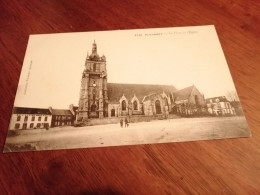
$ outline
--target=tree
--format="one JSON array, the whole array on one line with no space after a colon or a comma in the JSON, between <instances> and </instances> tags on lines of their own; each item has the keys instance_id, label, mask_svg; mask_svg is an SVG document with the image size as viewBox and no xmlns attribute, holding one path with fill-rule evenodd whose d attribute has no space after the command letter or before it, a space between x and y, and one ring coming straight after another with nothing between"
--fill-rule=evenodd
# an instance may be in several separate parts
<instances>
[{"instance_id":1,"label":"tree","mask_svg":"<svg viewBox=\"0 0 260 195\"><path fill-rule=\"evenodd\" d=\"M231 91L227 91L226 96L227 100L232 101L239 101L239 98L237 92L234 90L229 90Z\"/></svg>"}]
</instances>

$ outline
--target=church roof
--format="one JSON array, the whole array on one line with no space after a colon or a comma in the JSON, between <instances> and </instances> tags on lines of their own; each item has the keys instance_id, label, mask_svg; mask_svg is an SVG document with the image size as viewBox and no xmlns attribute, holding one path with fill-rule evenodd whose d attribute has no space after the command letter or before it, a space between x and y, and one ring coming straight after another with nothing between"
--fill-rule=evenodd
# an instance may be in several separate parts
<instances>
[{"instance_id":1,"label":"church roof","mask_svg":"<svg viewBox=\"0 0 260 195\"><path fill-rule=\"evenodd\" d=\"M173 92L173 94L175 101L184 100L188 99L191 94L192 91L195 86L193 85L188 87L187 87L183 89Z\"/></svg>"},{"instance_id":2,"label":"church roof","mask_svg":"<svg viewBox=\"0 0 260 195\"><path fill-rule=\"evenodd\" d=\"M108 100L109 102L113 102L118 103L123 94L127 99L129 102L134 96L135 95L137 97L140 102L142 102L143 98L148 95L151 94L156 93L160 94L164 92L167 94L169 94L177 90L176 89L173 85L158 85L138 84L123 84L113 83L109 83L107 84Z\"/></svg>"}]
</instances>

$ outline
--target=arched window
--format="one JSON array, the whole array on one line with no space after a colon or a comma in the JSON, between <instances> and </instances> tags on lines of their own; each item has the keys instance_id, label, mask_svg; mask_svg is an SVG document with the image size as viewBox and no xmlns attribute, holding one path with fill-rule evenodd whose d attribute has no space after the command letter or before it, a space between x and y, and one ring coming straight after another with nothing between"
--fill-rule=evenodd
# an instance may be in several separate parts
<instances>
[{"instance_id":1,"label":"arched window","mask_svg":"<svg viewBox=\"0 0 260 195\"><path fill-rule=\"evenodd\" d=\"M94 87L92 92L93 96L93 101L97 100L96 99L96 87ZM95 81L94 82L95 84Z\"/></svg>"},{"instance_id":2,"label":"arched window","mask_svg":"<svg viewBox=\"0 0 260 195\"><path fill-rule=\"evenodd\" d=\"M156 114L161 114L161 108L160 101L158 100L155 101Z\"/></svg>"},{"instance_id":3,"label":"arched window","mask_svg":"<svg viewBox=\"0 0 260 195\"><path fill-rule=\"evenodd\" d=\"M133 106L134 110L138 110L138 105L136 100L133 102Z\"/></svg>"},{"instance_id":4,"label":"arched window","mask_svg":"<svg viewBox=\"0 0 260 195\"><path fill-rule=\"evenodd\" d=\"M122 102L122 110L126 110L126 101L124 99Z\"/></svg>"},{"instance_id":5,"label":"arched window","mask_svg":"<svg viewBox=\"0 0 260 195\"><path fill-rule=\"evenodd\" d=\"M199 102L198 97L199 96L195 95L195 104L198 105L199 105Z\"/></svg>"}]
</instances>

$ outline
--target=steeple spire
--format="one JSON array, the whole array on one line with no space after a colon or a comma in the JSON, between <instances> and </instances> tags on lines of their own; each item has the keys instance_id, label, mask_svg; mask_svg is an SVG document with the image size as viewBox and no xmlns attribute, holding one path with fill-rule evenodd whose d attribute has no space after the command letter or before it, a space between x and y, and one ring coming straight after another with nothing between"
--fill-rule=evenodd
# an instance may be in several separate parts
<instances>
[{"instance_id":1,"label":"steeple spire","mask_svg":"<svg viewBox=\"0 0 260 195\"><path fill-rule=\"evenodd\" d=\"M94 43L92 45L92 54L95 54L93 55L97 54L97 46L95 41L94 39Z\"/></svg>"},{"instance_id":2,"label":"steeple spire","mask_svg":"<svg viewBox=\"0 0 260 195\"><path fill-rule=\"evenodd\" d=\"M95 39L92 45L92 52L90 56L88 57L92 60L100 60L100 58L97 52L97 45L95 41Z\"/></svg>"}]
</instances>

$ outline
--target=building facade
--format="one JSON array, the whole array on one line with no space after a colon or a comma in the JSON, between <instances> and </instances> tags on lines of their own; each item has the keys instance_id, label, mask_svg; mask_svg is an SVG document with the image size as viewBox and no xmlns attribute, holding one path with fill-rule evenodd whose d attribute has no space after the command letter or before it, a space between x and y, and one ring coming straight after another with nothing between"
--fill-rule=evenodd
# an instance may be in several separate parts
<instances>
[{"instance_id":1,"label":"building facade","mask_svg":"<svg viewBox=\"0 0 260 195\"><path fill-rule=\"evenodd\" d=\"M82 75L80 93L78 113L77 120L80 121L84 121L90 118L102 118L107 116L108 101L107 92L107 78L106 63L106 59L104 55L100 57L97 52L97 46L95 41L92 46L92 51L91 55L88 55L85 62L85 67Z\"/></svg>"},{"instance_id":2,"label":"building facade","mask_svg":"<svg viewBox=\"0 0 260 195\"><path fill-rule=\"evenodd\" d=\"M145 116L168 115L171 106L170 97L171 91L177 90L173 86L163 85L155 85L133 84L126 84L108 83L108 117L136 116L141 116L141 115Z\"/></svg>"},{"instance_id":3,"label":"building facade","mask_svg":"<svg viewBox=\"0 0 260 195\"><path fill-rule=\"evenodd\" d=\"M166 117L175 110L178 113L184 113L191 114L204 111L202 108L205 104L204 96L199 92L195 86L189 87L189 88L177 91L175 87L171 85L155 85L133 84L107 83L106 57L104 55L100 57L97 52L97 45L94 40L91 54L86 56L85 67L82 74L79 101L79 105L76 119L77 123L83 123L91 118L117 117L134 116L162 116ZM185 109L182 108L184 104Z\"/></svg>"},{"instance_id":4,"label":"building facade","mask_svg":"<svg viewBox=\"0 0 260 195\"><path fill-rule=\"evenodd\" d=\"M176 91L172 93L172 99L173 103L172 110L173 113L186 116L199 115L203 115L207 113L206 106L204 96L196 87L197 86L192 85L192 86Z\"/></svg>"},{"instance_id":5,"label":"building facade","mask_svg":"<svg viewBox=\"0 0 260 195\"><path fill-rule=\"evenodd\" d=\"M69 126L74 124L74 121L75 119L71 110L61 109L54 109L50 107L49 109L52 115L51 126L51 127L64 126Z\"/></svg>"},{"instance_id":6,"label":"building facade","mask_svg":"<svg viewBox=\"0 0 260 195\"><path fill-rule=\"evenodd\" d=\"M218 96L220 97L207 98L206 101L208 112L212 115L220 116L231 115L236 115L235 109L234 108L226 98L225 96Z\"/></svg>"},{"instance_id":7,"label":"building facade","mask_svg":"<svg viewBox=\"0 0 260 195\"><path fill-rule=\"evenodd\" d=\"M11 117L9 129L12 130L19 130L24 129L22 130L31 129L39 129L46 128L48 129L51 125L52 116L50 111L48 110L50 109L32 108L18 107L14 107L13 112Z\"/></svg>"}]
</instances>

